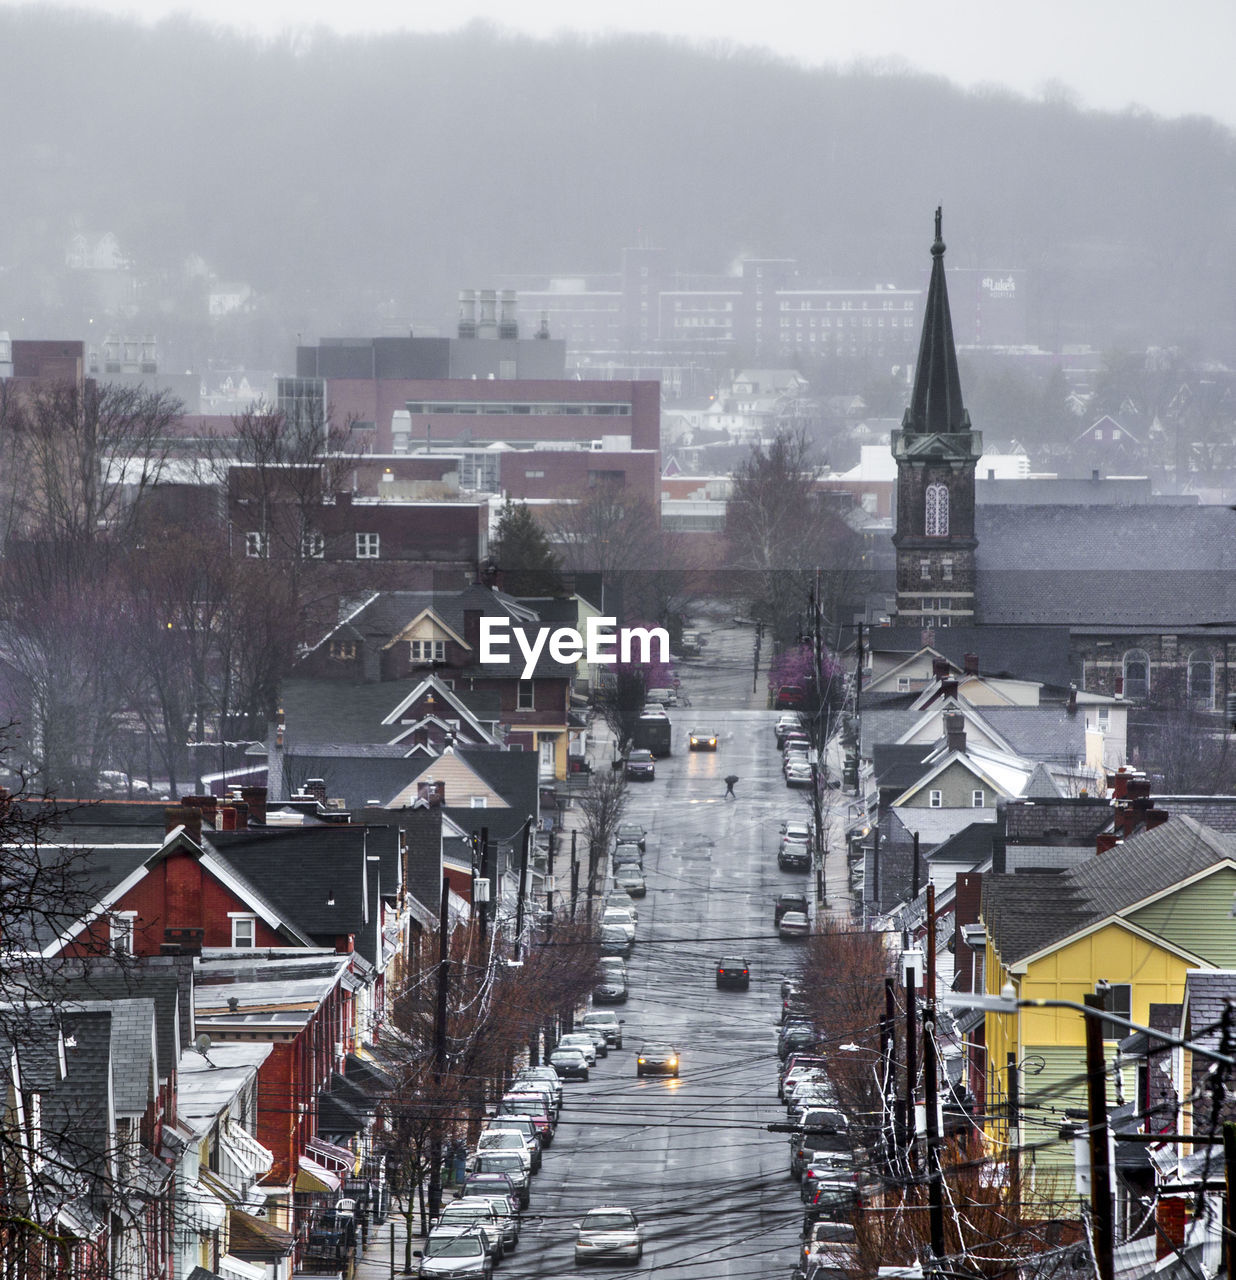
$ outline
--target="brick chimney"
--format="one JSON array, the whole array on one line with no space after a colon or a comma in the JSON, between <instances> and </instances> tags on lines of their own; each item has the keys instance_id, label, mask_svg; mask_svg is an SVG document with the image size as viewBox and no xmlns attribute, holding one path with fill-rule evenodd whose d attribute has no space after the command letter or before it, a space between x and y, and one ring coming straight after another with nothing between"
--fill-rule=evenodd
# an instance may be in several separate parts
<instances>
[{"instance_id":1,"label":"brick chimney","mask_svg":"<svg viewBox=\"0 0 1236 1280\"><path fill-rule=\"evenodd\" d=\"M944 723L948 752L964 752L966 747L965 719L961 712L947 712L944 716Z\"/></svg>"},{"instance_id":2,"label":"brick chimney","mask_svg":"<svg viewBox=\"0 0 1236 1280\"><path fill-rule=\"evenodd\" d=\"M934 679L942 679L948 676L950 671L949 662L945 659L936 657L932 661L932 674Z\"/></svg>"},{"instance_id":3,"label":"brick chimney","mask_svg":"<svg viewBox=\"0 0 1236 1280\"><path fill-rule=\"evenodd\" d=\"M235 831L237 828L237 816L236 809L229 805L221 808L219 812L220 824L220 829L224 831Z\"/></svg>"},{"instance_id":4,"label":"brick chimney","mask_svg":"<svg viewBox=\"0 0 1236 1280\"><path fill-rule=\"evenodd\" d=\"M203 827L218 828L217 817L218 804L217 797L210 795L190 795L181 797L181 805L199 810L202 816L201 822Z\"/></svg>"},{"instance_id":5,"label":"brick chimney","mask_svg":"<svg viewBox=\"0 0 1236 1280\"><path fill-rule=\"evenodd\" d=\"M428 779L423 781L418 781L417 786L418 799L426 801L429 807L442 807L445 803L445 781Z\"/></svg>"},{"instance_id":6,"label":"brick chimney","mask_svg":"<svg viewBox=\"0 0 1236 1280\"><path fill-rule=\"evenodd\" d=\"M944 698L951 698L955 699L958 697L959 683L955 676L946 675L940 682L940 696Z\"/></svg>"},{"instance_id":7,"label":"brick chimney","mask_svg":"<svg viewBox=\"0 0 1236 1280\"><path fill-rule=\"evenodd\" d=\"M1068 697L1066 705L1066 711L1071 716L1076 714L1077 710L1077 688L1076 683L1070 683L1068 693Z\"/></svg>"},{"instance_id":8,"label":"brick chimney","mask_svg":"<svg viewBox=\"0 0 1236 1280\"><path fill-rule=\"evenodd\" d=\"M267 787L262 786L243 787L241 792L242 798L248 807L249 821L249 826L266 826Z\"/></svg>"},{"instance_id":9,"label":"brick chimney","mask_svg":"<svg viewBox=\"0 0 1236 1280\"><path fill-rule=\"evenodd\" d=\"M1156 1227L1156 1261L1177 1253L1185 1247L1187 1202L1184 1197L1176 1196L1159 1197L1155 1207Z\"/></svg>"},{"instance_id":10,"label":"brick chimney","mask_svg":"<svg viewBox=\"0 0 1236 1280\"><path fill-rule=\"evenodd\" d=\"M327 797L327 787L324 779L318 778L312 778L306 780L304 789L306 793L313 796L321 805L325 805Z\"/></svg>"},{"instance_id":11,"label":"brick chimney","mask_svg":"<svg viewBox=\"0 0 1236 1280\"><path fill-rule=\"evenodd\" d=\"M972 675L979 675L979 657L977 653L972 652L968 652L963 655L963 665L965 674Z\"/></svg>"},{"instance_id":12,"label":"brick chimney","mask_svg":"<svg viewBox=\"0 0 1236 1280\"><path fill-rule=\"evenodd\" d=\"M184 826L187 835L196 843L200 844L202 836L202 811L197 807L183 806L168 806L165 810L165 835L170 833L178 827Z\"/></svg>"},{"instance_id":13,"label":"brick chimney","mask_svg":"<svg viewBox=\"0 0 1236 1280\"><path fill-rule=\"evenodd\" d=\"M1114 832L1106 832L1104 833L1099 833L1096 839L1096 854L1101 855L1116 847L1121 842L1119 836Z\"/></svg>"},{"instance_id":14,"label":"brick chimney","mask_svg":"<svg viewBox=\"0 0 1236 1280\"><path fill-rule=\"evenodd\" d=\"M231 806L235 813L236 817L236 829L240 832L248 829L248 823L249 807L244 801L234 800Z\"/></svg>"}]
</instances>

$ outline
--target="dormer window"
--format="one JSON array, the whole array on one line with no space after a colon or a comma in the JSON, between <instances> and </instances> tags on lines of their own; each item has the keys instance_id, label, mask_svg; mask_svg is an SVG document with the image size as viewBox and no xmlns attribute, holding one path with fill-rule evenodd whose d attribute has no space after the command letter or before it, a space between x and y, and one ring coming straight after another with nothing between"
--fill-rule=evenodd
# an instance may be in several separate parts
<instances>
[{"instance_id":1,"label":"dormer window","mask_svg":"<svg viewBox=\"0 0 1236 1280\"><path fill-rule=\"evenodd\" d=\"M412 640L409 645L412 663L444 662L446 657L445 650L445 640Z\"/></svg>"},{"instance_id":2,"label":"dormer window","mask_svg":"<svg viewBox=\"0 0 1236 1280\"><path fill-rule=\"evenodd\" d=\"M949 532L949 494L947 486L941 483L934 483L927 486L926 493L926 512L925 527L926 537L947 537Z\"/></svg>"}]
</instances>

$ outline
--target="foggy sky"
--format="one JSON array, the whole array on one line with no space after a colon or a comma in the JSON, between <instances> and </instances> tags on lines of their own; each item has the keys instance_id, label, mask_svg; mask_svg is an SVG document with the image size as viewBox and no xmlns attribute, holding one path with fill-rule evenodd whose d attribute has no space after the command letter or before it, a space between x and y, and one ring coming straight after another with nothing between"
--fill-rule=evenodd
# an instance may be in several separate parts
<instances>
[{"instance_id":1,"label":"foggy sky","mask_svg":"<svg viewBox=\"0 0 1236 1280\"><path fill-rule=\"evenodd\" d=\"M945 77L965 87L994 83L1034 97L1056 93L1061 85L1080 105L1115 111L1137 105L1161 115L1206 114L1236 128L1236 94L1230 76L1230 54L1236 46L1236 4L1226 0L1056 0L1019 5L982 0L870 0L856 5L850 0L759 0L587 0L522 0L514 7L506 0L328 0L77 0L76 7L153 20L178 12L268 36L321 24L338 32L449 31L478 19L541 37L567 30L601 34L620 31L656 32L695 41L760 46L811 65L847 66L856 61L901 65Z\"/></svg>"}]
</instances>

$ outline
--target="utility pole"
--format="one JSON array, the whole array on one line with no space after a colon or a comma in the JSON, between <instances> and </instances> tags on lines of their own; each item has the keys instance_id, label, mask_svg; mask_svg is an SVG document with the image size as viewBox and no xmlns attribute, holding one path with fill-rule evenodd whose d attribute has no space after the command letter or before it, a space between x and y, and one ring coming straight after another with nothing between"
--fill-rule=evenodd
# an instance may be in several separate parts
<instances>
[{"instance_id":1,"label":"utility pole","mask_svg":"<svg viewBox=\"0 0 1236 1280\"><path fill-rule=\"evenodd\" d=\"M572 829L571 836L571 881L570 896L572 921L576 916L579 881L579 865L576 850L577 836L578 832Z\"/></svg>"},{"instance_id":2,"label":"utility pole","mask_svg":"<svg viewBox=\"0 0 1236 1280\"><path fill-rule=\"evenodd\" d=\"M763 627L762 620L757 619L756 624L754 646L753 694L757 691L760 662Z\"/></svg>"},{"instance_id":3,"label":"utility pole","mask_svg":"<svg viewBox=\"0 0 1236 1280\"><path fill-rule=\"evenodd\" d=\"M1019 1223L1021 1206L1020 1118L1019 1111L1019 1095L1020 1091L1019 1072L1016 1053L1011 1051L1007 1055L1008 1096L1007 1125L1007 1138L1009 1158L1011 1206L1010 1218L1015 1227Z\"/></svg>"},{"instance_id":4,"label":"utility pole","mask_svg":"<svg viewBox=\"0 0 1236 1280\"><path fill-rule=\"evenodd\" d=\"M907 1169L911 1177L917 1169L915 1103L915 1089L917 1073L916 1048L917 1042L917 1031L915 1007L916 991L914 969L912 965L905 965L906 1016L906 1039L905 1124Z\"/></svg>"},{"instance_id":5,"label":"utility pole","mask_svg":"<svg viewBox=\"0 0 1236 1280\"><path fill-rule=\"evenodd\" d=\"M590 838L589 842L588 865L588 876L586 888L586 916L587 924L591 929L593 914L593 899L598 859L597 843L595 838Z\"/></svg>"},{"instance_id":6,"label":"utility pole","mask_svg":"<svg viewBox=\"0 0 1236 1280\"><path fill-rule=\"evenodd\" d=\"M927 887L927 922L926 995L923 1022L923 1034L926 1152L928 1179L929 1226L931 1252L938 1259L945 1257L943 1197L943 1183L940 1153L938 1078L937 1066L935 981L936 977L935 934L936 929L934 884Z\"/></svg>"},{"instance_id":7,"label":"utility pole","mask_svg":"<svg viewBox=\"0 0 1236 1280\"><path fill-rule=\"evenodd\" d=\"M1223 1125L1223 1140L1225 1164L1226 1196L1226 1230L1224 1234L1224 1253L1226 1276L1236 1278L1236 1124L1229 1122Z\"/></svg>"},{"instance_id":8,"label":"utility pole","mask_svg":"<svg viewBox=\"0 0 1236 1280\"><path fill-rule=\"evenodd\" d=\"M921 869L919 839L919 834L916 830L913 834L912 881L912 890L911 901L916 900L921 890Z\"/></svg>"},{"instance_id":9,"label":"utility pole","mask_svg":"<svg viewBox=\"0 0 1236 1280\"><path fill-rule=\"evenodd\" d=\"M535 819L530 815L523 826L519 885L516 909L516 921L514 945L514 959L519 960L522 937L523 920L532 827Z\"/></svg>"},{"instance_id":10,"label":"utility pole","mask_svg":"<svg viewBox=\"0 0 1236 1280\"><path fill-rule=\"evenodd\" d=\"M1114 1231L1111 1172L1109 1161L1106 1070L1103 1051L1104 997L1097 993L1086 993L1083 999L1088 1011L1085 1020L1090 1160L1091 1215L1097 1273L1097 1280L1114 1280Z\"/></svg>"},{"instance_id":11,"label":"utility pole","mask_svg":"<svg viewBox=\"0 0 1236 1280\"><path fill-rule=\"evenodd\" d=\"M480 860L480 879L487 885L485 897L488 899L492 892L489 886L489 835L487 826L481 827L480 838L481 855ZM480 935L483 951L485 950L487 939L487 926L489 910L489 905L488 901L475 904L479 907L480 923Z\"/></svg>"},{"instance_id":12,"label":"utility pole","mask_svg":"<svg viewBox=\"0 0 1236 1280\"><path fill-rule=\"evenodd\" d=\"M547 884L554 885L554 863L556 839L557 834L556 830L550 830L547 853ZM549 888L546 892L546 909L550 913L551 921L550 927L552 928L553 898L553 889Z\"/></svg>"},{"instance_id":13,"label":"utility pole","mask_svg":"<svg viewBox=\"0 0 1236 1280\"><path fill-rule=\"evenodd\" d=\"M891 1176L895 1171L896 1137L895 1101L896 1095L896 1025L894 979L886 976L884 983L885 995L885 1012L880 1026L883 1075L881 1083L882 1103L882 1129L884 1137L884 1162L886 1174Z\"/></svg>"},{"instance_id":14,"label":"utility pole","mask_svg":"<svg viewBox=\"0 0 1236 1280\"><path fill-rule=\"evenodd\" d=\"M441 1088L446 1065L447 1020L449 981L449 881L444 878L442 882L439 927L439 956L436 1011L434 1035L434 1076L437 1107L441 1110L443 1101ZM428 1199L430 1216L436 1218L440 1214L442 1202L442 1120L435 1127L430 1146L430 1159L431 1167Z\"/></svg>"}]
</instances>

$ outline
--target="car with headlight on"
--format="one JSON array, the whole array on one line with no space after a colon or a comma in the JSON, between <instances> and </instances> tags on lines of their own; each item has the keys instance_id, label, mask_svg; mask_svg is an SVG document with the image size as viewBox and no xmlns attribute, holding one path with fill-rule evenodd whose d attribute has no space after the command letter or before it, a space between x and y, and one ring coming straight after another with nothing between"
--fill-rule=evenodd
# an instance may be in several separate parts
<instances>
[{"instance_id":1,"label":"car with headlight on","mask_svg":"<svg viewBox=\"0 0 1236 1280\"><path fill-rule=\"evenodd\" d=\"M581 1222L576 1224L575 1263L581 1265L588 1262L609 1260L626 1261L637 1264L642 1260L643 1248L642 1229L634 1212L626 1208L610 1206L600 1206L590 1210Z\"/></svg>"},{"instance_id":2,"label":"car with headlight on","mask_svg":"<svg viewBox=\"0 0 1236 1280\"><path fill-rule=\"evenodd\" d=\"M798 911L787 911L782 916L778 926L779 937L783 939L801 938L810 935L810 922L806 913Z\"/></svg>"},{"instance_id":3,"label":"car with headlight on","mask_svg":"<svg viewBox=\"0 0 1236 1280\"><path fill-rule=\"evenodd\" d=\"M636 1060L637 1078L655 1074L679 1077L679 1055L675 1047L663 1042L647 1042L641 1048Z\"/></svg>"},{"instance_id":4,"label":"car with headlight on","mask_svg":"<svg viewBox=\"0 0 1236 1280\"><path fill-rule=\"evenodd\" d=\"M689 736L689 749L693 751L698 750L707 750L716 751L718 744L718 735L715 730L703 729L692 729Z\"/></svg>"},{"instance_id":5,"label":"car with headlight on","mask_svg":"<svg viewBox=\"0 0 1236 1280\"><path fill-rule=\"evenodd\" d=\"M589 1065L586 1057L580 1049L568 1047L555 1049L550 1056L549 1062L564 1079L577 1079L585 1081L589 1080Z\"/></svg>"},{"instance_id":6,"label":"car with headlight on","mask_svg":"<svg viewBox=\"0 0 1236 1280\"><path fill-rule=\"evenodd\" d=\"M625 775L628 780L650 781L655 779L655 762L652 752L646 749L631 750L626 759L625 766Z\"/></svg>"}]
</instances>

